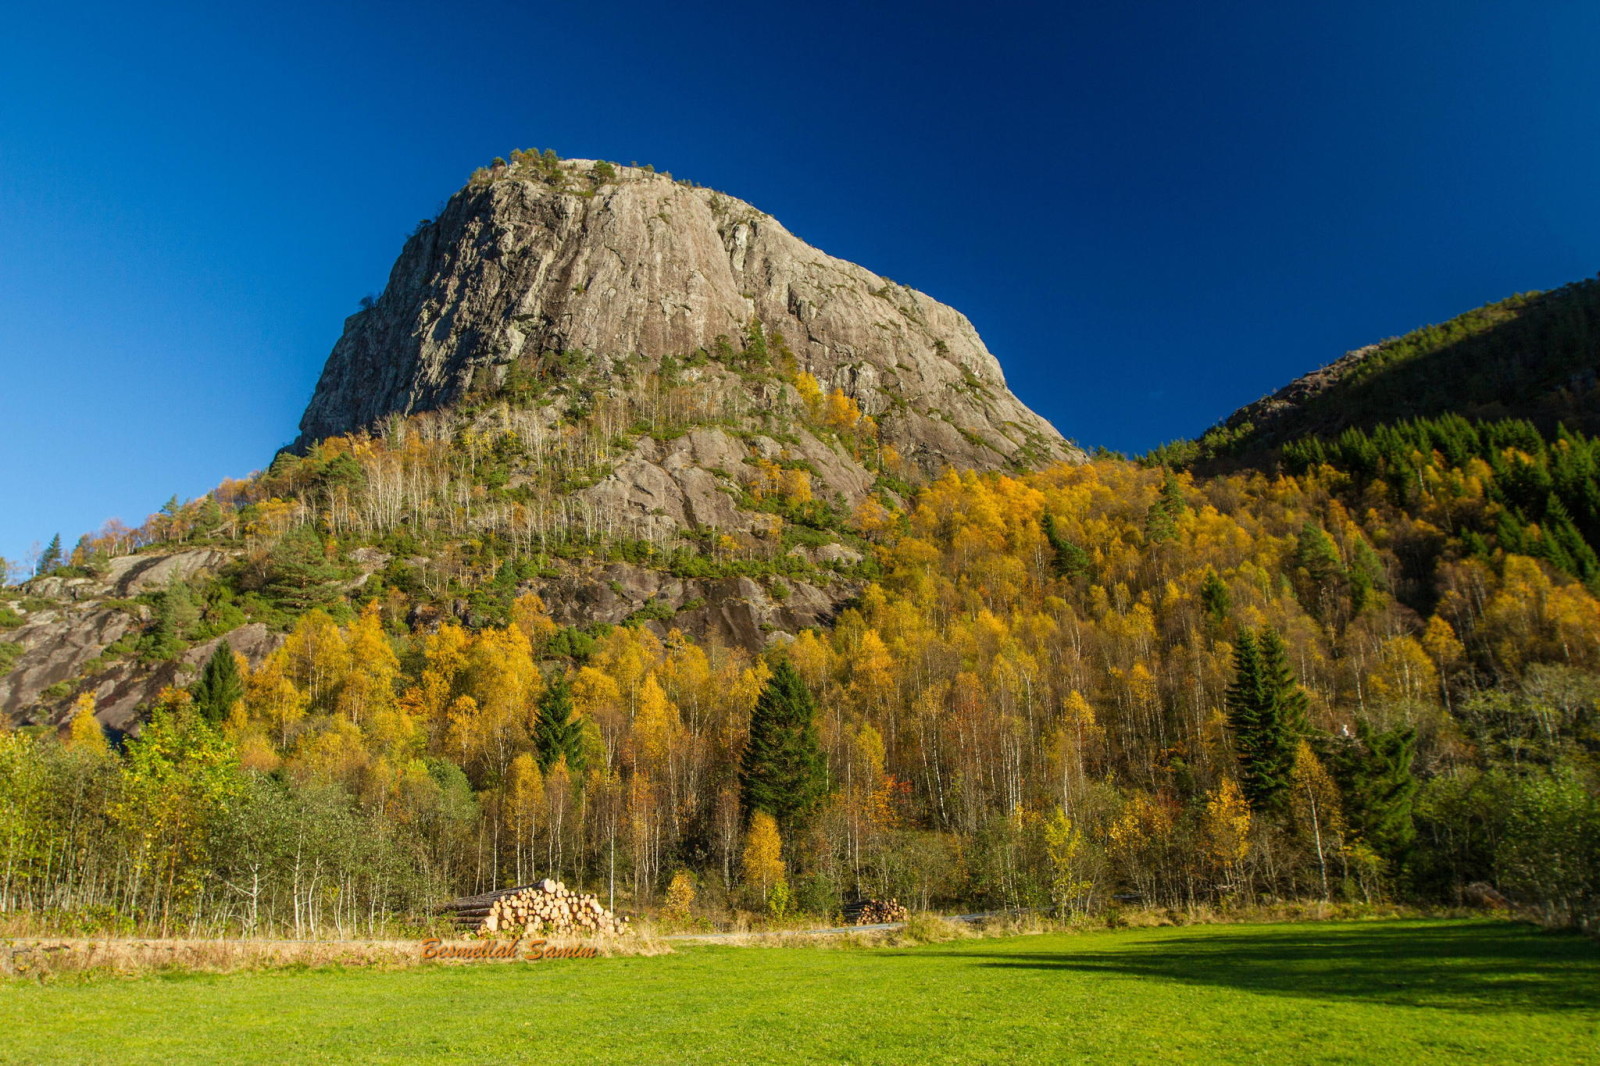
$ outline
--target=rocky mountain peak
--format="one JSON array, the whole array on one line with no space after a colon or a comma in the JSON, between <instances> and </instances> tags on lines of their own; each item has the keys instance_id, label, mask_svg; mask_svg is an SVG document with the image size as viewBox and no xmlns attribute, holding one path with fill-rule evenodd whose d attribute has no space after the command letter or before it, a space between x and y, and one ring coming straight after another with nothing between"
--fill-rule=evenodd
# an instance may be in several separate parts
<instances>
[{"instance_id":1,"label":"rocky mountain peak","mask_svg":"<svg viewBox=\"0 0 1600 1066\"><path fill-rule=\"evenodd\" d=\"M530 153L483 170L409 238L380 298L347 320L300 425L299 449L329 436L371 427L388 416L448 407L476 388L498 385L522 363L549 353L581 352L602 372L622 372L637 355L656 360L742 345L757 324L827 391L837 388L877 420L882 438L930 474L947 465L978 468L1041 464L1077 455L1050 424L1027 408L1007 388L1000 366L965 316L929 296L808 246L773 218L740 200L645 169L585 160L560 161Z\"/></svg>"}]
</instances>

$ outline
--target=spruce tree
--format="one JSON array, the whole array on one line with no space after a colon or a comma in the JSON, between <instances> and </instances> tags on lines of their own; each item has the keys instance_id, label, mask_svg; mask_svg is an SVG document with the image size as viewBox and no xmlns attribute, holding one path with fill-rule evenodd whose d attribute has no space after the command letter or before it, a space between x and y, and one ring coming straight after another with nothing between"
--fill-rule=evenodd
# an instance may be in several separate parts
<instances>
[{"instance_id":1,"label":"spruce tree","mask_svg":"<svg viewBox=\"0 0 1600 1066\"><path fill-rule=\"evenodd\" d=\"M1348 573L1352 610L1358 614L1374 601L1374 591L1387 588L1387 578L1381 558L1364 537L1358 535L1353 546L1351 563Z\"/></svg>"},{"instance_id":2,"label":"spruce tree","mask_svg":"<svg viewBox=\"0 0 1600 1066\"><path fill-rule=\"evenodd\" d=\"M1215 569L1208 567L1200 589L1201 602L1211 623L1219 625L1225 620L1231 608L1231 596L1227 586L1217 573Z\"/></svg>"},{"instance_id":3,"label":"spruce tree","mask_svg":"<svg viewBox=\"0 0 1600 1066\"><path fill-rule=\"evenodd\" d=\"M1326 620L1329 610L1335 601L1344 577L1344 569L1336 546L1328 533L1315 523L1307 521L1304 525L1297 539L1294 561L1300 585L1300 599L1303 606L1320 620Z\"/></svg>"},{"instance_id":4,"label":"spruce tree","mask_svg":"<svg viewBox=\"0 0 1600 1066\"><path fill-rule=\"evenodd\" d=\"M787 836L814 811L827 791L825 762L818 737L815 699L794 667L786 661L780 661L760 694L751 719L749 735L741 760L740 779L742 805L747 814L762 811L773 817Z\"/></svg>"},{"instance_id":5,"label":"spruce tree","mask_svg":"<svg viewBox=\"0 0 1600 1066\"><path fill-rule=\"evenodd\" d=\"M1168 469L1158 498L1148 509L1146 517L1146 537L1148 542L1153 543L1174 539L1177 535L1177 522L1180 516L1187 511L1188 505L1176 476Z\"/></svg>"},{"instance_id":6,"label":"spruce tree","mask_svg":"<svg viewBox=\"0 0 1600 1066\"><path fill-rule=\"evenodd\" d=\"M1058 576L1072 578L1089 575L1094 561L1087 551L1075 544L1060 531L1053 515L1046 513L1042 520L1042 530L1053 552L1053 567Z\"/></svg>"},{"instance_id":7,"label":"spruce tree","mask_svg":"<svg viewBox=\"0 0 1600 1066\"><path fill-rule=\"evenodd\" d=\"M1281 813L1290 787L1298 743L1306 728L1306 696L1295 680L1282 640L1272 628L1264 626L1258 635L1242 632L1235 650L1235 680L1227 695L1226 706L1241 770L1241 787L1252 809L1261 813Z\"/></svg>"},{"instance_id":8,"label":"spruce tree","mask_svg":"<svg viewBox=\"0 0 1600 1066\"><path fill-rule=\"evenodd\" d=\"M209 722L219 723L226 719L235 703L243 699L245 690L232 649L226 641L221 641L206 664L199 679L191 686L190 691L196 711Z\"/></svg>"},{"instance_id":9,"label":"spruce tree","mask_svg":"<svg viewBox=\"0 0 1600 1066\"><path fill-rule=\"evenodd\" d=\"M582 722L573 717L573 703L569 684L565 675L561 673L538 699L534 736L537 757L541 770L547 771L564 757L570 769L578 770L581 759Z\"/></svg>"},{"instance_id":10,"label":"spruce tree","mask_svg":"<svg viewBox=\"0 0 1600 1066\"><path fill-rule=\"evenodd\" d=\"M1416 737L1415 729L1404 727L1377 733L1364 721L1358 723L1357 734L1366 752L1352 760L1348 793L1352 821L1363 837L1380 855L1395 861L1403 860L1415 838L1416 832L1413 816L1413 802L1418 786L1412 770Z\"/></svg>"},{"instance_id":11,"label":"spruce tree","mask_svg":"<svg viewBox=\"0 0 1600 1066\"><path fill-rule=\"evenodd\" d=\"M38 560L36 574L40 575L49 573L62 565L63 557L60 534L56 533Z\"/></svg>"}]
</instances>

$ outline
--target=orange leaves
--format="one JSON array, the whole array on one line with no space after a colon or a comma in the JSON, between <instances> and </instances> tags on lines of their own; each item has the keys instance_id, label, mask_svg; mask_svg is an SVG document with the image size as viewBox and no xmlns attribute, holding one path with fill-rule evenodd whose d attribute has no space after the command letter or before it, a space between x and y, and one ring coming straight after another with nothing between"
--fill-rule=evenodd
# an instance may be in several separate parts
<instances>
[{"instance_id":1,"label":"orange leaves","mask_svg":"<svg viewBox=\"0 0 1600 1066\"><path fill-rule=\"evenodd\" d=\"M856 400L846 395L841 389L835 388L828 395L822 405L821 419L824 425L839 432L849 432L859 428L864 416Z\"/></svg>"}]
</instances>

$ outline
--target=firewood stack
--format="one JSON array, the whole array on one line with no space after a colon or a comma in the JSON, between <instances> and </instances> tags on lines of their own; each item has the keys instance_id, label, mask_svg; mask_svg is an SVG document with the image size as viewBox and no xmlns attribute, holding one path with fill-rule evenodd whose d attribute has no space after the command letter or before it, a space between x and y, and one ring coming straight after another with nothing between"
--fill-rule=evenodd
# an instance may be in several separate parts
<instances>
[{"instance_id":1,"label":"firewood stack","mask_svg":"<svg viewBox=\"0 0 1600 1066\"><path fill-rule=\"evenodd\" d=\"M606 909L595 896L568 890L561 882L546 879L530 885L454 900L441 907L465 933L492 936L535 936L551 934L600 934L619 935L628 932L628 918L618 917Z\"/></svg>"},{"instance_id":2,"label":"firewood stack","mask_svg":"<svg viewBox=\"0 0 1600 1066\"><path fill-rule=\"evenodd\" d=\"M871 925L902 921L907 920L908 910L895 899L886 900L864 900L847 904L844 908L844 917L847 924L858 925Z\"/></svg>"}]
</instances>

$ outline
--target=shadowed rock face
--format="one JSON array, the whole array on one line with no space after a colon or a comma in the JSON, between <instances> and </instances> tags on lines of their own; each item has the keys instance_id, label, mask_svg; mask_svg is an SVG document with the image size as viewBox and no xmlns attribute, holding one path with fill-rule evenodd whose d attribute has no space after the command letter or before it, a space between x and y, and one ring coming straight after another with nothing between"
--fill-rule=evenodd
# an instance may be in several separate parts
<instances>
[{"instance_id":1,"label":"shadowed rock face","mask_svg":"<svg viewBox=\"0 0 1600 1066\"><path fill-rule=\"evenodd\" d=\"M172 581L207 577L234 558L232 553L208 549L188 550L127 556L111 560L102 577L38 578L26 586L35 606L23 610L23 624L0 635L21 649L12 669L0 677L0 721L29 724L66 721L76 695L89 692L96 698L96 716L104 725L121 732L137 731L141 708L153 702L164 687L191 683L222 639L255 666L284 639L259 623L244 625L221 637L188 648L175 660L149 664L132 657L101 658L120 639L138 636L150 622L150 611L146 606L129 604L127 597L164 588ZM66 694L52 695L52 686L68 685Z\"/></svg>"},{"instance_id":2,"label":"shadowed rock face","mask_svg":"<svg viewBox=\"0 0 1600 1066\"><path fill-rule=\"evenodd\" d=\"M589 161L570 160L556 183L512 169L462 190L408 241L377 303L347 320L300 425L299 449L327 436L367 428L387 416L447 407L474 385L496 384L518 358L550 351L582 350L607 368L635 354L655 358L713 348L719 336L738 339L754 320L783 335L801 368L856 399L903 456L932 473L947 465L984 469L1015 463L1036 465L1079 456L1050 425L1009 393L999 365L965 316L929 297L812 248L770 217L741 201L635 168L616 167L615 179L600 184Z\"/></svg>"}]
</instances>

